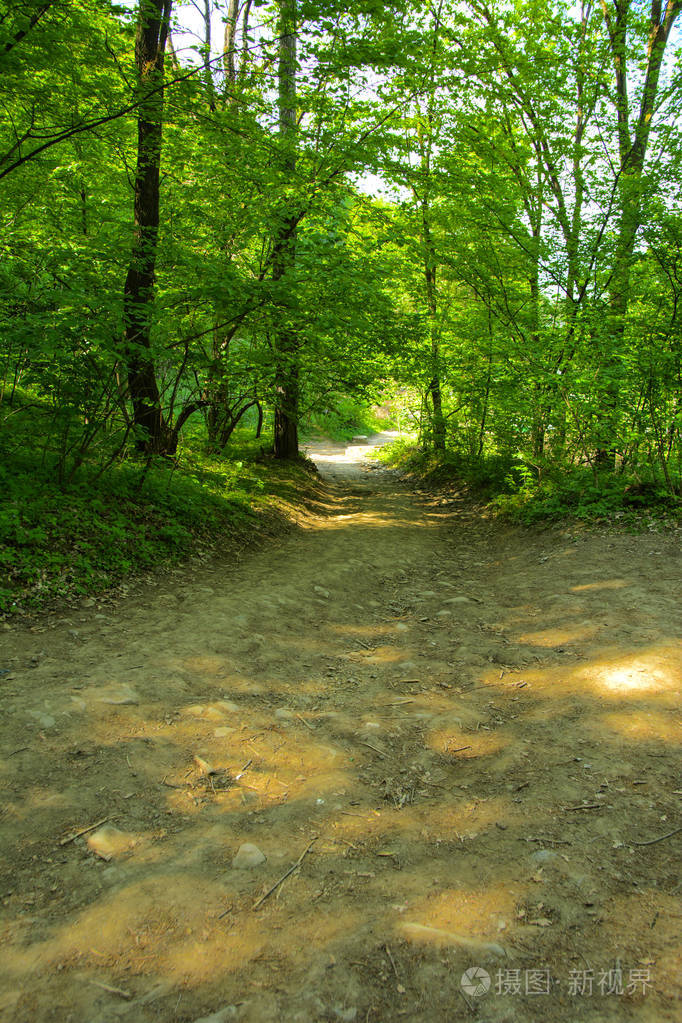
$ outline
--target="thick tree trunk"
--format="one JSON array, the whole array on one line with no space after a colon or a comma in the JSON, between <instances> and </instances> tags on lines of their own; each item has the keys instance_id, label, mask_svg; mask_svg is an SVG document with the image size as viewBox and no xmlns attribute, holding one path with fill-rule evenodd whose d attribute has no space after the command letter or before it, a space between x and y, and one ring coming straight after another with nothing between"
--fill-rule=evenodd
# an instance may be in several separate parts
<instances>
[{"instance_id":1,"label":"thick tree trunk","mask_svg":"<svg viewBox=\"0 0 682 1023\"><path fill-rule=\"evenodd\" d=\"M125 283L123 312L129 395L133 408L133 421L138 449L148 453L165 453L169 432L164 419L151 349L151 322L154 294L155 269L159 224L160 190L159 180L162 137L163 93L164 55L168 32L172 0L140 0L138 29L135 49L139 98L137 163L134 202L134 237L130 262Z\"/></svg>"},{"instance_id":2,"label":"thick tree trunk","mask_svg":"<svg viewBox=\"0 0 682 1023\"><path fill-rule=\"evenodd\" d=\"M295 328L293 284L286 281L295 267L298 218L292 209L284 209L274 239L272 280L276 283L281 282L282 289L277 297L277 320L274 334L275 384L274 454L279 459L292 459L298 456L299 381L299 343ZM284 180L293 180L296 168L296 48L297 0L280 0L279 37L279 129L281 150L281 170Z\"/></svg>"}]
</instances>

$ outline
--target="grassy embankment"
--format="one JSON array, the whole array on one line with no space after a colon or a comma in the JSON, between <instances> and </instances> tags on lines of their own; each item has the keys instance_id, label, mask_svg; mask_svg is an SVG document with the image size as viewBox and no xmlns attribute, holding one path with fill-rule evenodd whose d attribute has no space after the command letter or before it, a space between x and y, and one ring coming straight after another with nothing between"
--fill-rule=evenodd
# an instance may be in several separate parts
<instances>
[{"instance_id":1,"label":"grassy embankment","mask_svg":"<svg viewBox=\"0 0 682 1023\"><path fill-rule=\"evenodd\" d=\"M500 456L473 458L450 452L440 456L420 450L413 439L405 438L381 449L375 454L383 463L399 469L413 478L438 488L465 487L491 511L515 523L529 525L542 522L569 519L601 523L606 522L639 529L657 528L664 523L679 524L682 513L682 498L669 492L663 482L653 475L647 479L635 479L626 473L612 472L595 473L589 466L531 466L518 459Z\"/></svg>"},{"instance_id":2,"label":"grassy embankment","mask_svg":"<svg viewBox=\"0 0 682 1023\"><path fill-rule=\"evenodd\" d=\"M262 455L271 438L253 439L253 431L245 429L236 434L225 455L207 454L201 429L183 440L176 464L148 465L133 459L116 462L103 472L97 459L82 464L72 480L60 485L52 458L46 458L38 436L5 446L0 463L0 614L14 615L104 591L131 576L196 555L228 552L258 541L269 533L282 532L298 506L313 498L317 487L313 468L303 462L284 465Z\"/></svg>"}]
</instances>

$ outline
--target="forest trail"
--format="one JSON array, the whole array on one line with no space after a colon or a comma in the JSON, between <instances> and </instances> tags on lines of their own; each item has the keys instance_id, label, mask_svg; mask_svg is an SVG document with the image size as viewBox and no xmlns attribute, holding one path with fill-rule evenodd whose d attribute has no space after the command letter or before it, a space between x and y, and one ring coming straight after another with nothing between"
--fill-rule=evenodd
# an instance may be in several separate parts
<instances>
[{"instance_id":1,"label":"forest trail","mask_svg":"<svg viewBox=\"0 0 682 1023\"><path fill-rule=\"evenodd\" d=\"M146 591L1 633L2 736L0 1018L9 1023L141 1023L183 1021L430 1023L445 1021L674 1021L681 1012L679 937L682 917L680 805L680 535L515 529L486 519L464 495L411 492L392 472L362 460L362 449L328 445L311 451L326 478L326 493L295 533L230 565L177 570ZM248 868L231 865L242 844L255 845L267 859ZM462 973L472 967L488 971L482 975L462 988ZM105 818L100 828L69 839Z\"/></svg>"}]
</instances>

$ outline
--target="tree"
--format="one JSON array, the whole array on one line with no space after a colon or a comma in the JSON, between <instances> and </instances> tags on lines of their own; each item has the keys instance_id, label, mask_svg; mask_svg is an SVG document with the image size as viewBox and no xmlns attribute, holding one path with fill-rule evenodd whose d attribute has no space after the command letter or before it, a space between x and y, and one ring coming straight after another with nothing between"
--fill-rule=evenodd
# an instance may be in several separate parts
<instances>
[{"instance_id":1,"label":"tree","mask_svg":"<svg viewBox=\"0 0 682 1023\"><path fill-rule=\"evenodd\" d=\"M160 173L163 127L163 86L165 49L168 37L172 0L140 0L138 28L135 51L138 95L138 133L137 164L134 188L134 216L135 230L130 262L125 282L123 313L128 384L138 449L150 453L166 453L173 450L177 442L177 432L172 436L164 417L151 348L151 330L153 310L155 269L157 256L160 208Z\"/></svg>"},{"instance_id":2,"label":"tree","mask_svg":"<svg viewBox=\"0 0 682 1023\"><path fill-rule=\"evenodd\" d=\"M289 197L280 208L273 241L272 262L272 281L276 285L275 298L277 309L273 331L275 406L274 451L277 458L285 459L298 457L299 381L299 344L297 336L296 292L293 278L296 262L296 244L299 216ZM281 182L290 195L295 186L297 118L296 104L297 92L297 0L279 0L278 36L279 40L278 73L279 153L278 159Z\"/></svg>"}]
</instances>

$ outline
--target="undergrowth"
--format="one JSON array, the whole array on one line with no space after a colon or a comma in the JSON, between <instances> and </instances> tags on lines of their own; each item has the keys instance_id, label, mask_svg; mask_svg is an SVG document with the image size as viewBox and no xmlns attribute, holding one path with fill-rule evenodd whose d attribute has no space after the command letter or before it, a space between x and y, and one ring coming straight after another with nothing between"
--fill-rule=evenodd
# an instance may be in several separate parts
<instances>
[{"instance_id":1,"label":"undergrowth","mask_svg":"<svg viewBox=\"0 0 682 1023\"><path fill-rule=\"evenodd\" d=\"M177 466L162 464L149 466L128 460L99 475L95 466L82 465L75 482L61 488L56 484L53 469L37 451L11 452L0 463L0 612L8 613L43 606L52 598L97 593L126 577L185 557L198 550L217 549L233 541L245 540L261 530L263 516L273 514L279 498L291 499L292 493L303 491L306 468L298 465L282 465L260 459L261 445L237 436L228 457L207 455L198 437L185 442Z\"/></svg>"},{"instance_id":2,"label":"undergrowth","mask_svg":"<svg viewBox=\"0 0 682 1023\"><path fill-rule=\"evenodd\" d=\"M541 471L518 458L499 456L475 458L452 452L437 456L419 449L412 440L402 439L378 450L375 456L385 463L399 468L437 486L452 484L464 485L486 502L490 510L515 523L529 525L545 521L555 521L569 518L597 522L609 521L646 528L647 524L664 519L679 519L682 512L682 499L668 492L660 479L634 479L624 473L604 472L596 476L590 467L563 465L545 465Z\"/></svg>"}]
</instances>

